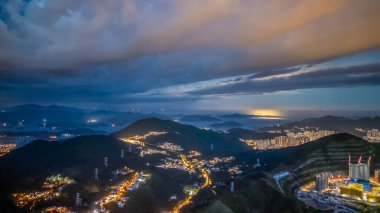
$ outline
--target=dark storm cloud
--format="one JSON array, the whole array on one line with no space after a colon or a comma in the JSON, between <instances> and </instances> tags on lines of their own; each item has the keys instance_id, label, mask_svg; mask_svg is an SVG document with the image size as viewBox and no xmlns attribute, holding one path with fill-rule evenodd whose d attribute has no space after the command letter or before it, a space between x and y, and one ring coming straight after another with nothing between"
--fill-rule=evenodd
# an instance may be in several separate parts
<instances>
[{"instance_id":1,"label":"dark storm cloud","mask_svg":"<svg viewBox=\"0 0 380 213\"><path fill-rule=\"evenodd\" d=\"M63 1L35 0L29 1L14 0L0 2L0 87L1 101L23 102L28 101L51 101L55 95L61 101L121 102L126 101L138 102L143 100L194 99L199 95L257 93L305 88L364 85L378 84L378 67L366 67L372 71L364 71L355 67L334 69L319 69L312 73L299 74L265 80L265 77L287 74L297 69L298 64L317 64L334 58L378 48L380 47L380 12L380 2L376 0L358 1L341 0L333 1L300 1L206 0L181 1L165 0L110 0L106 2L101 0L83 1L69 0ZM216 79L216 83L209 88L188 88L176 95L169 88ZM166 97L165 87L169 89L171 97ZM228 78L227 82L218 82L219 78ZM288 70L282 67L297 66Z\"/></svg>"}]
</instances>

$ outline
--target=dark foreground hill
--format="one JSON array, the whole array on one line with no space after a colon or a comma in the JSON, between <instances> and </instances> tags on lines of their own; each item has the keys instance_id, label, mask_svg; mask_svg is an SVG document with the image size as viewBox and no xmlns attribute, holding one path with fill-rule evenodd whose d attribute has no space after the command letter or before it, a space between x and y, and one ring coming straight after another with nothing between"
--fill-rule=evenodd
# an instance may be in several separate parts
<instances>
[{"instance_id":1,"label":"dark foreground hill","mask_svg":"<svg viewBox=\"0 0 380 213\"><path fill-rule=\"evenodd\" d=\"M109 178L106 174L111 173L112 170L122 167L126 165L134 169L142 167L144 164L143 160L133 153L126 152L124 160L120 158L121 149L128 149L125 144L114 138L103 135L98 135L94 136L82 136L68 140L64 142L54 142L37 140L6 155L0 158L0 205L5 212L13 212L20 209L15 208L9 194L13 192L31 190L35 190L40 186L42 181L47 177L56 174L61 174L72 178L79 183L83 183L93 179L95 168L100 168L101 173L100 177L105 179ZM109 157L109 167L104 169L104 157Z\"/></svg>"},{"instance_id":2,"label":"dark foreground hill","mask_svg":"<svg viewBox=\"0 0 380 213\"><path fill-rule=\"evenodd\" d=\"M260 173L250 176L242 180L235 184L235 191L231 192L227 190L223 192L206 205L199 205L196 212L203 213L248 213L252 212L269 213L275 213L279 212L286 213L306 213L319 212L310 208L309 208L299 201L294 198L285 195L281 193L269 183L267 178L263 174ZM191 212L194 210L190 210L187 212Z\"/></svg>"},{"instance_id":3,"label":"dark foreground hill","mask_svg":"<svg viewBox=\"0 0 380 213\"><path fill-rule=\"evenodd\" d=\"M84 203L91 205L108 191L110 186L116 183L109 181L115 177L111 172L126 166L136 171L149 173L151 176L145 185L134 193L130 193L128 204L125 208L121 209L116 206L112 207L112 212L158 212L159 209L170 209L174 202L167 199L174 194L177 194L179 199L184 199L183 190L184 185L191 185L199 178L196 176L192 176L183 171L172 169L165 169L157 168L148 164L145 158L138 155L139 149L132 145L132 152L129 152L129 145L121 141L110 136L102 135L84 136L74 138L64 142L53 142L37 140L0 158L0 212L23 212L28 210L16 207L10 195L14 192L25 192L38 191L44 179L52 175L59 174L69 177L75 180L75 185L66 188L61 197L51 202L41 202L34 210L38 212L45 207L55 205L74 206L74 197L75 193L80 192ZM94 180L94 169L99 167L99 180ZM85 206L77 212L88 212L92 206ZM109 161L109 167L104 167L104 157L108 157ZM120 157L121 149L125 149L125 158ZM160 163L158 158L156 163Z\"/></svg>"},{"instance_id":4,"label":"dark foreground hill","mask_svg":"<svg viewBox=\"0 0 380 213\"><path fill-rule=\"evenodd\" d=\"M0 168L1 174L7 174L0 177L1 179L12 178L6 182L12 182L21 180L32 177L36 179L40 177L45 177L48 173L52 173L74 167L88 167L92 169L103 164L104 157L108 157L110 161L119 162L119 158L121 149L127 149L126 144L121 142L118 140L108 136L102 135L95 135L93 136L82 136L71 139L64 142L54 142L38 140L34 141L27 145L8 154L0 159ZM127 153L127 157L131 160L137 159L136 155L132 153ZM134 164L130 163L132 167Z\"/></svg>"},{"instance_id":5,"label":"dark foreground hill","mask_svg":"<svg viewBox=\"0 0 380 213\"><path fill-rule=\"evenodd\" d=\"M125 128L111 135L120 138L129 137L137 135L144 135L150 132L156 131L157 132L168 132L165 134L148 138L147 141L154 144L159 142L166 141L179 145L186 150L195 150L200 151L203 153L216 153L239 152L249 150L248 146L235 137L231 137L229 134L217 132L210 130L199 129L190 125L185 125L168 120L163 120L155 118L147 118L136 122ZM211 143L214 149L211 152Z\"/></svg>"}]
</instances>

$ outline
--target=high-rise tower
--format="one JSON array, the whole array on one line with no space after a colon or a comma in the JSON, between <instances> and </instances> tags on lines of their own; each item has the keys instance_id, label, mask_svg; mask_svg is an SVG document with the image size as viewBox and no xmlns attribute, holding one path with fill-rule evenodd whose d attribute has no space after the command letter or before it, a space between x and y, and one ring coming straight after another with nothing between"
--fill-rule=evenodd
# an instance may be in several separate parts
<instances>
[{"instance_id":1,"label":"high-rise tower","mask_svg":"<svg viewBox=\"0 0 380 213\"><path fill-rule=\"evenodd\" d=\"M108 167L108 158L106 156L104 159L104 166L107 167Z\"/></svg>"},{"instance_id":2,"label":"high-rise tower","mask_svg":"<svg viewBox=\"0 0 380 213\"><path fill-rule=\"evenodd\" d=\"M359 179L368 181L370 177L370 165L371 157L369 157L367 163L361 163L362 157L363 156L360 156L357 163L351 164L351 157L349 154L349 160L348 164L349 168L349 178L352 179Z\"/></svg>"}]
</instances>

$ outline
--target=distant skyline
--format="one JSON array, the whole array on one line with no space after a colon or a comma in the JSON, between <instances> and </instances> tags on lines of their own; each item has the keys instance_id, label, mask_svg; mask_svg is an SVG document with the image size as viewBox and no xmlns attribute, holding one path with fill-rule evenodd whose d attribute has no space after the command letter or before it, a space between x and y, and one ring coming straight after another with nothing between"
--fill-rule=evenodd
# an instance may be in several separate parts
<instances>
[{"instance_id":1,"label":"distant skyline","mask_svg":"<svg viewBox=\"0 0 380 213\"><path fill-rule=\"evenodd\" d=\"M295 1L211 0L177 1L171 0L135 0L85 1L14 0L0 2L0 107L31 103L47 105L52 104L86 108L139 109L143 111L196 112L228 112L251 113L258 110L283 116L315 116L327 114L348 115L380 115L380 1L375 0L357 1Z\"/></svg>"}]
</instances>

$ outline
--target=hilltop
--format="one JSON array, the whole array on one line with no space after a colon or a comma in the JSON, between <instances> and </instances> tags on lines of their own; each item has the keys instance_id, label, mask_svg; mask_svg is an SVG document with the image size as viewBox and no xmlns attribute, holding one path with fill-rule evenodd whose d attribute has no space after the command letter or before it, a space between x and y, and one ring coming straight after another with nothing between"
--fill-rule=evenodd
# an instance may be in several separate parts
<instances>
[{"instance_id":1,"label":"hilltop","mask_svg":"<svg viewBox=\"0 0 380 213\"><path fill-rule=\"evenodd\" d=\"M210 147L213 143L214 152L220 153L233 152L237 152L249 150L249 147L245 144L238 140L238 138L232 137L229 134L217 132L210 130L199 129L193 126L181 124L170 120L163 120L156 118L147 118L138 121L119 131L112 134L115 137L120 138L129 137L137 135L143 135L153 131L158 132L166 132L166 134L156 136L152 136L147 139L148 142L154 144L163 141L170 142L179 145L186 150L195 150L203 152L211 152Z\"/></svg>"}]
</instances>

